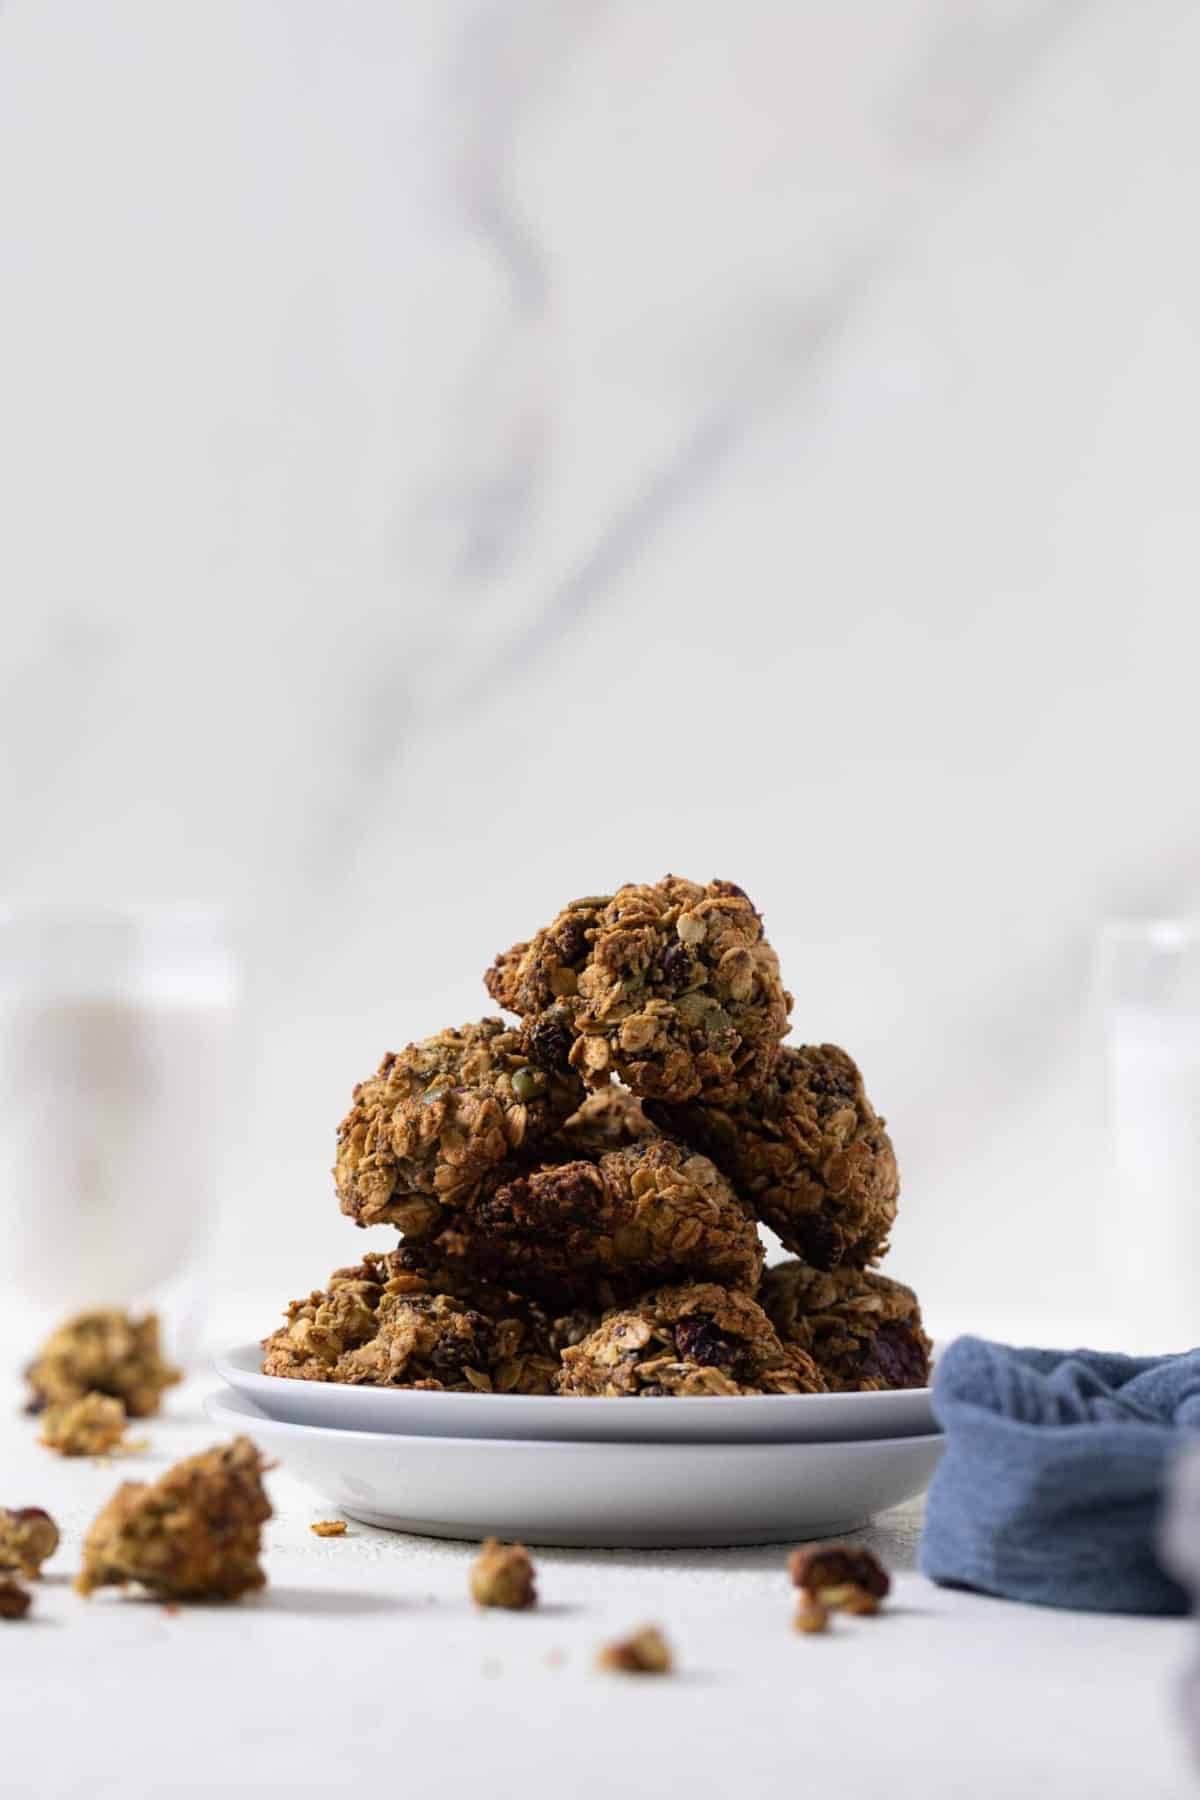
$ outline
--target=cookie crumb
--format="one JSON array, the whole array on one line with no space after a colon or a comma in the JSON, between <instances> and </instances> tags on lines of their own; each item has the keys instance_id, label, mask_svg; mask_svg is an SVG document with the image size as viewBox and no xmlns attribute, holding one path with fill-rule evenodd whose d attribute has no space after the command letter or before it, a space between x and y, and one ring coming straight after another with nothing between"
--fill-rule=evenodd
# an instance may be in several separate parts
<instances>
[{"instance_id":1,"label":"cookie crumb","mask_svg":"<svg viewBox=\"0 0 1200 1800\"><path fill-rule=\"evenodd\" d=\"M471 1567L469 1581L471 1594L476 1603L483 1607L498 1607L513 1610L522 1610L532 1607L536 1602L535 1568L524 1546L517 1544L504 1544L493 1537L484 1541L480 1554Z\"/></svg>"},{"instance_id":2,"label":"cookie crumb","mask_svg":"<svg viewBox=\"0 0 1200 1800\"><path fill-rule=\"evenodd\" d=\"M598 1666L602 1669L627 1673L652 1674L669 1674L673 1667L673 1656L669 1645L659 1627L651 1625L639 1628L627 1637L604 1646L597 1655Z\"/></svg>"},{"instance_id":3,"label":"cookie crumb","mask_svg":"<svg viewBox=\"0 0 1200 1800\"><path fill-rule=\"evenodd\" d=\"M802 1595L795 1615L795 1628L803 1634L815 1634L827 1632L829 1621L828 1608L812 1596Z\"/></svg>"},{"instance_id":4,"label":"cookie crumb","mask_svg":"<svg viewBox=\"0 0 1200 1800\"><path fill-rule=\"evenodd\" d=\"M321 1520L313 1522L310 1526L311 1532L319 1538L339 1538L345 1536L347 1532L347 1525L345 1520Z\"/></svg>"},{"instance_id":5,"label":"cookie crumb","mask_svg":"<svg viewBox=\"0 0 1200 1800\"><path fill-rule=\"evenodd\" d=\"M260 1476L269 1465L249 1438L243 1437L183 1460L152 1483L124 1482L91 1524L84 1544L82 1568L74 1586L85 1598L98 1588L136 1582L159 1600L234 1600L267 1584L259 1562L262 1524L273 1515Z\"/></svg>"},{"instance_id":6,"label":"cookie crumb","mask_svg":"<svg viewBox=\"0 0 1200 1800\"><path fill-rule=\"evenodd\" d=\"M814 1602L827 1610L840 1610L850 1614L865 1615L878 1613L880 1603L890 1591L891 1581L887 1571L871 1551L842 1544L831 1544L792 1552L789 1567L793 1584L800 1589L806 1602Z\"/></svg>"},{"instance_id":7,"label":"cookie crumb","mask_svg":"<svg viewBox=\"0 0 1200 1800\"><path fill-rule=\"evenodd\" d=\"M102 1456L125 1444L126 1412L122 1400L91 1391L77 1400L50 1405L43 1415L40 1443L66 1457Z\"/></svg>"},{"instance_id":8,"label":"cookie crumb","mask_svg":"<svg viewBox=\"0 0 1200 1800\"><path fill-rule=\"evenodd\" d=\"M65 1321L42 1346L26 1373L30 1389L29 1411L37 1413L54 1406L68 1404L92 1393L120 1399L129 1418L151 1416L159 1411L162 1391L182 1380L181 1372L163 1359L158 1320L153 1312L139 1319L120 1309L101 1308L83 1312Z\"/></svg>"},{"instance_id":9,"label":"cookie crumb","mask_svg":"<svg viewBox=\"0 0 1200 1800\"><path fill-rule=\"evenodd\" d=\"M60 1535L55 1521L41 1508L29 1507L12 1510L0 1508L0 1571L14 1570L25 1579L38 1579L42 1565L59 1547Z\"/></svg>"},{"instance_id":10,"label":"cookie crumb","mask_svg":"<svg viewBox=\"0 0 1200 1800\"><path fill-rule=\"evenodd\" d=\"M20 1583L11 1578L0 1578L0 1620L20 1620L28 1614L32 1601L31 1595Z\"/></svg>"}]
</instances>

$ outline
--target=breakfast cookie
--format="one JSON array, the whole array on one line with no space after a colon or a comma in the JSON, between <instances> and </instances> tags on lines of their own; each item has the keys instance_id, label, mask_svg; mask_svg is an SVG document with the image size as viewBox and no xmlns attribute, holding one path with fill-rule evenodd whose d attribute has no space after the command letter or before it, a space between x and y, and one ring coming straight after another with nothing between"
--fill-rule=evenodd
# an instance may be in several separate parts
<instances>
[{"instance_id":1,"label":"breakfast cookie","mask_svg":"<svg viewBox=\"0 0 1200 1800\"><path fill-rule=\"evenodd\" d=\"M651 885L626 884L611 896L592 896L573 902L529 941L500 954L484 979L494 1001L527 1020L529 1053L550 1067L567 1058L592 1088L616 1076L635 1094L679 1102L698 1097L711 1102L733 1101L757 1087L770 1071L786 1028L792 999L782 986L777 959L763 934L761 917L739 886L718 879L703 885L671 876Z\"/></svg>"},{"instance_id":2,"label":"breakfast cookie","mask_svg":"<svg viewBox=\"0 0 1200 1800\"><path fill-rule=\"evenodd\" d=\"M923 1329L919 1303L913 1290L892 1278L846 1265L825 1273L798 1262L786 1262L765 1271L758 1298L784 1343L802 1348L815 1360L831 1391L862 1391L922 1387L929 1382L931 1344Z\"/></svg>"},{"instance_id":3,"label":"breakfast cookie","mask_svg":"<svg viewBox=\"0 0 1200 1800\"><path fill-rule=\"evenodd\" d=\"M883 1121L870 1106L857 1065L837 1046L785 1046L768 1081L758 1092L733 1105L669 1105L652 1100L647 1109L656 1122L708 1153L788 1249L815 1268L831 1269L843 1262L863 1266L883 1255L896 1213L900 1183L895 1155Z\"/></svg>"},{"instance_id":4,"label":"breakfast cookie","mask_svg":"<svg viewBox=\"0 0 1200 1800\"><path fill-rule=\"evenodd\" d=\"M334 1272L328 1288L289 1305L285 1324L263 1342L265 1374L315 1381L456 1391L548 1393L558 1365L543 1315L477 1280L468 1288L465 1272L459 1287L480 1304L430 1289L429 1281L408 1269L397 1253L367 1256L362 1264Z\"/></svg>"},{"instance_id":5,"label":"breakfast cookie","mask_svg":"<svg viewBox=\"0 0 1200 1800\"><path fill-rule=\"evenodd\" d=\"M489 1168L558 1128L579 1106L585 1094L581 1081L570 1070L537 1066L522 1048L521 1033L494 1017L411 1044L402 1052L386 1054L376 1074L355 1087L352 1106L339 1128L335 1179L342 1210L362 1226L389 1221L414 1234L435 1228L440 1203L452 1204L470 1191Z\"/></svg>"},{"instance_id":6,"label":"breakfast cookie","mask_svg":"<svg viewBox=\"0 0 1200 1800\"><path fill-rule=\"evenodd\" d=\"M578 1304L611 1305L670 1279L706 1279L754 1292L764 1259L753 1215L709 1159L670 1139L656 1135L595 1156L524 1170L493 1170L467 1205L454 1215L452 1228L465 1266L559 1310Z\"/></svg>"},{"instance_id":7,"label":"breakfast cookie","mask_svg":"<svg viewBox=\"0 0 1200 1800\"><path fill-rule=\"evenodd\" d=\"M99 1587L135 1582L163 1600L232 1599L266 1585L259 1563L262 1524L273 1515L260 1478L267 1465L252 1441L240 1436L229 1445L216 1447L178 1463L154 1483L124 1483L92 1523L84 1543L82 1569L74 1585L86 1597Z\"/></svg>"},{"instance_id":8,"label":"breakfast cookie","mask_svg":"<svg viewBox=\"0 0 1200 1800\"><path fill-rule=\"evenodd\" d=\"M25 1373L31 1392L28 1411L37 1413L49 1406L76 1402L91 1392L121 1400L129 1417L146 1417L158 1412L162 1391L181 1380L181 1373L166 1362L161 1354L158 1319L153 1313L138 1320L122 1310L103 1308L83 1312L65 1321L47 1340Z\"/></svg>"},{"instance_id":9,"label":"breakfast cookie","mask_svg":"<svg viewBox=\"0 0 1200 1800\"><path fill-rule=\"evenodd\" d=\"M597 1396L728 1395L770 1393L812 1393L824 1391L825 1383L812 1359L798 1346L783 1344L760 1306L747 1295L708 1282L661 1289L609 1314L590 1336L562 1353L559 1394Z\"/></svg>"}]
</instances>

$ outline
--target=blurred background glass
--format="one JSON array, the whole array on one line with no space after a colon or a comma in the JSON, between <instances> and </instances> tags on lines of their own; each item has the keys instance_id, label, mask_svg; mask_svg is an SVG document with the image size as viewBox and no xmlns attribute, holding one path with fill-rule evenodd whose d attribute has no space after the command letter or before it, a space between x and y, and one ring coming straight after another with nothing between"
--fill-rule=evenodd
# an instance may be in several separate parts
<instances>
[{"instance_id":1,"label":"blurred background glass","mask_svg":"<svg viewBox=\"0 0 1200 1800\"><path fill-rule=\"evenodd\" d=\"M61 1314L92 1305L154 1306L162 1316L169 1353L185 1356L195 1349L203 1323L208 1260L226 1140L229 1060L236 982L233 956L222 920L199 912L4 909L0 911L0 1227L6 1282L5 1327L30 1345Z\"/></svg>"}]
</instances>

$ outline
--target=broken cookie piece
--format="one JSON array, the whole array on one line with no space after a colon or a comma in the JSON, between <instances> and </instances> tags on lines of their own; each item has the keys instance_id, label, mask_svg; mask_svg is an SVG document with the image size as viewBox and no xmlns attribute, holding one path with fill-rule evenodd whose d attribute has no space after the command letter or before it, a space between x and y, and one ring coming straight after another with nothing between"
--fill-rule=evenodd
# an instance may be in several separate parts
<instances>
[{"instance_id":1,"label":"broken cookie piece","mask_svg":"<svg viewBox=\"0 0 1200 1800\"><path fill-rule=\"evenodd\" d=\"M123 1403L118 1399L97 1393L90 1393L77 1400L50 1406L43 1415L40 1443L67 1457L101 1455L121 1446L125 1437L127 1419Z\"/></svg>"},{"instance_id":2,"label":"broken cookie piece","mask_svg":"<svg viewBox=\"0 0 1200 1800\"><path fill-rule=\"evenodd\" d=\"M32 1601L31 1595L20 1583L8 1577L0 1577L0 1620L21 1620L28 1614Z\"/></svg>"},{"instance_id":3,"label":"broken cookie piece","mask_svg":"<svg viewBox=\"0 0 1200 1800\"><path fill-rule=\"evenodd\" d=\"M483 1543L480 1554L471 1566L469 1581L472 1598L482 1607L497 1607L512 1610L526 1610L536 1603L535 1572L533 1562L521 1544L506 1544L494 1538L488 1538Z\"/></svg>"},{"instance_id":4,"label":"broken cookie piece","mask_svg":"<svg viewBox=\"0 0 1200 1800\"><path fill-rule=\"evenodd\" d=\"M627 1637L604 1646L597 1655L598 1667L611 1671L640 1674L669 1674L673 1667L672 1653L666 1638L657 1626L649 1625L634 1631Z\"/></svg>"},{"instance_id":5,"label":"broken cookie piece","mask_svg":"<svg viewBox=\"0 0 1200 1800\"><path fill-rule=\"evenodd\" d=\"M168 1600L232 1599L265 1586L266 1577L259 1564L262 1524L273 1515L260 1478L267 1465L254 1443L241 1436L229 1445L219 1446L178 1463L154 1483L123 1483L94 1521L84 1542L82 1570L74 1584L85 1597L100 1587L136 1582L157 1598Z\"/></svg>"},{"instance_id":6,"label":"broken cookie piece","mask_svg":"<svg viewBox=\"0 0 1200 1800\"><path fill-rule=\"evenodd\" d=\"M86 1311L67 1320L49 1337L26 1372L30 1391L29 1411L38 1413L53 1405L67 1404L93 1392L121 1400L129 1417L147 1417L158 1412L162 1391L181 1380L181 1372L166 1362L161 1353L158 1318L152 1313L138 1320L120 1309L103 1308Z\"/></svg>"},{"instance_id":7,"label":"broken cookie piece","mask_svg":"<svg viewBox=\"0 0 1200 1800\"><path fill-rule=\"evenodd\" d=\"M320 1538L339 1538L345 1536L347 1531L347 1523L343 1520L321 1520L312 1523L309 1528L313 1534Z\"/></svg>"},{"instance_id":8,"label":"broken cookie piece","mask_svg":"<svg viewBox=\"0 0 1200 1800\"><path fill-rule=\"evenodd\" d=\"M50 1514L40 1508L31 1507L11 1510L0 1508L0 1571L16 1571L26 1579L35 1579L40 1575L41 1565L51 1557L59 1546L60 1536L58 1528Z\"/></svg>"},{"instance_id":9,"label":"broken cookie piece","mask_svg":"<svg viewBox=\"0 0 1200 1800\"><path fill-rule=\"evenodd\" d=\"M889 1593L891 1584L887 1571L871 1551L842 1544L796 1549L789 1558L789 1570L794 1585L802 1591L796 1624L800 1630L821 1628L801 1624L801 1614L819 1608L825 1611L838 1610L851 1614L866 1615L878 1612L880 1603Z\"/></svg>"}]
</instances>

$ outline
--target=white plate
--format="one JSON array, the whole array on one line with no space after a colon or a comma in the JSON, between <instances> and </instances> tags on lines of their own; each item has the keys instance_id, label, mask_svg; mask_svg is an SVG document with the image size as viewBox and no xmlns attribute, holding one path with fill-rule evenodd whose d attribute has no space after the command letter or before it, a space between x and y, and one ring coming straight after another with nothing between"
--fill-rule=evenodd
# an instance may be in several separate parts
<instances>
[{"instance_id":1,"label":"white plate","mask_svg":"<svg viewBox=\"0 0 1200 1800\"><path fill-rule=\"evenodd\" d=\"M244 1345L229 1352L214 1363L219 1376L269 1416L288 1423L419 1436L639 1442L830 1442L923 1435L936 1431L928 1388L861 1394L620 1398L535 1396L432 1392L304 1381L261 1374L262 1351L257 1345Z\"/></svg>"},{"instance_id":2,"label":"white plate","mask_svg":"<svg viewBox=\"0 0 1200 1800\"><path fill-rule=\"evenodd\" d=\"M491 1534L537 1544L600 1547L679 1547L783 1542L843 1533L926 1489L944 1444L941 1435L855 1443L730 1444L563 1442L397 1435L289 1424L265 1417L246 1397L221 1392L208 1398L207 1414L223 1431L248 1433L333 1510L371 1525L432 1536L476 1540Z\"/></svg>"}]
</instances>

